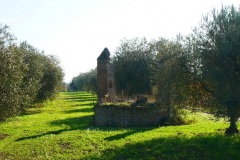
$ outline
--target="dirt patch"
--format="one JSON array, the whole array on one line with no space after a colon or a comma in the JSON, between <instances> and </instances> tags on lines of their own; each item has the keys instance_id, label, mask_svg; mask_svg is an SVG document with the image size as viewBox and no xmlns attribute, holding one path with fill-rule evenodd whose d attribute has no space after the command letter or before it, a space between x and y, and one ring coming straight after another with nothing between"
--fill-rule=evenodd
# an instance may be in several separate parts
<instances>
[{"instance_id":1,"label":"dirt patch","mask_svg":"<svg viewBox=\"0 0 240 160\"><path fill-rule=\"evenodd\" d=\"M62 142L58 143L59 147L63 149L69 149L70 147L70 143L68 142Z\"/></svg>"},{"instance_id":2,"label":"dirt patch","mask_svg":"<svg viewBox=\"0 0 240 160\"><path fill-rule=\"evenodd\" d=\"M0 158L1 160L6 159L7 159L7 154L6 154L2 152L0 152Z\"/></svg>"},{"instance_id":3,"label":"dirt patch","mask_svg":"<svg viewBox=\"0 0 240 160\"><path fill-rule=\"evenodd\" d=\"M0 132L0 141L4 139L10 135L7 134L1 134Z\"/></svg>"}]
</instances>

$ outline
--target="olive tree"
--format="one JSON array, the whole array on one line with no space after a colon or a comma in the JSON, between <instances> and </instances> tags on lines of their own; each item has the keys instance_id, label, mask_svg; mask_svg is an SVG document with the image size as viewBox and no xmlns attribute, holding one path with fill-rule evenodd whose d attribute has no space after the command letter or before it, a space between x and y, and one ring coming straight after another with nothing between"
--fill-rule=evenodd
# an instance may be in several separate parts
<instances>
[{"instance_id":1,"label":"olive tree","mask_svg":"<svg viewBox=\"0 0 240 160\"><path fill-rule=\"evenodd\" d=\"M36 98L36 102L40 102L48 100L53 100L61 89L62 85L63 77L64 75L62 69L59 65L59 61L53 56L43 56L41 62L43 66L42 70L43 74L42 78L40 80L40 87L37 94Z\"/></svg>"},{"instance_id":2,"label":"olive tree","mask_svg":"<svg viewBox=\"0 0 240 160\"><path fill-rule=\"evenodd\" d=\"M40 80L42 79L43 75L43 62L42 64L43 55L39 53L39 51L30 45L26 42L22 42L19 47L16 48L16 52L17 52L22 55L22 57L23 61L26 66L23 76L23 81L21 86L22 90L22 92L25 96L23 98L23 103L21 107L21 109L23 112L27 109L26 108L33 106L36 101L38 91L40 88Z\"/></svg>"},{"instance_id":3,"label":"olive tree","mask_svg":"<svg viewBox=\"0 0 240 160\"><path fill-rule=\"evenodd\" d=\"M32 106L36 103L42 102L49 99L52 100L57 94L61 89L62 82L63 76L63 71L59 65L59 61L53 56L47 56L40 52L36 49L30 45L24 42L19 45L15 43L15 39L13 35L7 31L9 27L0 25L0 120L4 120L9 117L25 112L26 109Z\"/></svg>"},{"instance_id":4,"label":"olive tree","mask_svg":"<svg viewBox=\"0 0 240 160\"><path fill-rule=\"evenodd\" d=\"M196 58L201 64L199 68L201 77L200 78L200 82L202 86L209 96L207 100L208 106L212 108L213 113L219 117L228 117L230 122L230 127L226 130L226 134L230 134L239 133L236 123L240 115L240 8L236 8L233 6L228 6L226 7L222 6L221 10L218 11L214 9L212 12L204 17L199 27L195 29L193 41L194 40L195 45L194 52Z\"/></svg>"},{"instance_id":5,"label":"olive tree","mask_svg":"<svg viewBox=\"0 0 240 160\"><path fill-rule=\"evenodd\" d=\"M169 41L169 40L161 38L159 40L155 40L151 42L151 51L155 54L154 63L152 63L153 72L154 72L152 81L157 89L156 97L159 102L167 106L169 110L169 115L173 117L173 106L184 106L189 103L191 90L190 86L194 83L191 77L194 73L192 59L192 55L187 53L187 47L182 45L182 39L183 38L179 37L175 40Z\"/></svg>"},{"instance_id":6,"label":"olive tree","mask_svg":"<svg viewBox=\"0 0 240 160\"><path fill-rule=\"evenodd\" d=\"M130 96L136 94L147 94L151 93L151 64L153 60L153 56L151 52L150 51L149 45L146 40L145 38L139 39L140 38L136 38L132 39L123 39L120 45L117 49L113 58L113 62L115 74L115 87L117 92L120 93L123 91L128 96Z\"/></svg>"},{"instance_id":7,"label":"olive tree","mask_svg":"<svg viewBox=\"0 0 240 160\"><path fill-rule=\"evenodd\" d=\"M26 67L26 66L23 62L21 55L14 51L17 49L12 40L13 40L13 36L7 31L8 27L6 26L0 26L0 120L4 120L8 117L13 116L19 113L20 107L23 102L22 96L23 96L21 89L21 85L23 80L23 74Z\"/></svg>"}]
</instances>

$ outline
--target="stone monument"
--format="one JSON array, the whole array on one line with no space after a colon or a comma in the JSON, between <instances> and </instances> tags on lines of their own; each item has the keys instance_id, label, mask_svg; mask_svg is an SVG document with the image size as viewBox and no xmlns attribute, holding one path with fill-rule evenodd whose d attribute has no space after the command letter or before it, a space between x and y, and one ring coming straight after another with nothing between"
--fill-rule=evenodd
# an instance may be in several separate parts
<instances>
[{"instance_id":1,"label":"stone monument","mask_svg":"<svg viewBox=\"0 0 240 160\"><path fill-rule=\"evenodd\" d=\"M97 86L98 104L94 108L94 120L96 126L117 126L121 127L152 126L159 126L166 118L168 114L166 109L159 106L144 106L148 98L140 97L137 102L137 105L127 106L123 107L117 103L113 104L102 104L105 102L115 102L114 87L114 73L113 66L110 61L110 54L109 49L105 48L97 59Z\"/></svg>"},{"instance_id":2,"label":"stone monument","mask_svg":"<svg viewBox=\"0 0 240 160\"><path fill-rule=\"evenodd\" d=\"M97 59L97 87L98 103L99 105L105 102L113 102L115 101L114 96L114 73L113 66L110 62L110 53L108 49L106 48L105 48Z\"/></svg>"}]
</instances>

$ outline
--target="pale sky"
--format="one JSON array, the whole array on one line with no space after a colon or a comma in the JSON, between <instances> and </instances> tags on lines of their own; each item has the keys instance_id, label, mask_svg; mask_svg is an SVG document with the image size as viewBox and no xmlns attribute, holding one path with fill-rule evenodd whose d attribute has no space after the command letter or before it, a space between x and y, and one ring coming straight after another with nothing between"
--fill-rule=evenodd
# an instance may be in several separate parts
<instances>
[{"instance_id":1,"label":"pale sky","mask_svg":"<svg viewBox=\"0 0 240 160\"><path fill-rule=\"evenodd\" d=\"M96 59L106 46L113 55L122 38L146 37L149 40L161 37L172 39L179 33L186 35L190 33L194 27L198 26L202 16L207 14L214 8L220 9L221 4L228 5L234 4L237 8L240 4L240 0L0 0L0 23L10 26L10 32L16 36L19 42L26 41L34 47L44 51L45 53L57 56L65 73L64 81L69 82L80 73L86 72L95 68L97 63Z\"/></svg>"}]
</instances>

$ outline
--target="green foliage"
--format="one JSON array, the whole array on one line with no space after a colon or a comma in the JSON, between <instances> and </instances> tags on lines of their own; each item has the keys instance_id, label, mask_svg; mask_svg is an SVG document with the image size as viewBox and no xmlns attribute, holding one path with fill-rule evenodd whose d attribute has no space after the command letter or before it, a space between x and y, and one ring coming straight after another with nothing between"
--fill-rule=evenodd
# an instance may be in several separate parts
<instances>
[{"instance_id":1,"label":"green foliage","mask_svg":"<svg viewBox=\"0 0 240 160\"><path fill-rule=\"evenodd\" d=\"M212 107L212 111L218 116L226 116L230 118L230 128L234 128L234 132L238 132L236 128L236 122L240 115L240 48L240 9L237 9L233 6L225 7L223 5L220 11L213 10L211 14L209 14L203 18L201 25L195 29L194 39L193 39L196 46L194 49L196 60L201 61L201 65L199 68L201 75L200 79L201 83L208 95L207 99L209 107Z\"/></svg>"},{"instance_id":2,"label":"green foliage","mask_svg":"<svg viewBox=\"0 0 240 160\"><path fill-rule=\"evenodd\" d=\"M121 43L119 47L117 49L115 54L113 58L113 62L115 74L115 87L117 92L121 94L123 90L125 95L130 96L136 94L140 94L151 93L151 69L150 64L151 64L153 60L153 56L149 49L149 46L145 38L141 39L137 38L133 39L129 39L131 40L124 39Z\"/></svg>"},{"instance_id":3,"label":"green foliage","mask_svg":"<svg viewBox=\"0 0 240 160\"><path fill-rule=\"evenodd\" d=\"M1 74L0 81L0 120L2 120L10 116L17 115L20 111L20 107L23 102L22 97L23 99L23 95L21 89L21 85L23 81L23 68L26 67L22 61L22 60L18 54L14 53L11 52L11 50L5 49L1 49L0 52L0 76Z\"/></svg>"},{"instance_id":4,"label":"green foliage","mask_svg":"<svg viewBox=\"0 0 240 160\"><path fill-rule=\"evenodd\" d=\"M155 88L157 96L158 101L168 106L172 106L184 104L187 100L188 96L188 87L191 82L191 74L192 72L189 66L191 60L188 55L185 49L180 42L180 40L174 41L169 41L165 39L159 39L159 40L151 42L151 51L155 53L154 64L153 62L152 66L154 73L153 80L155 84Z\"/></svg>"},{"instance_id":5,"label":"green foliage","mask_svg":"<svg viewBox=\"0 0 240 160\"><path fill-rule=\"evenodd\" d=\"M93 106L93 101L97 101L97 97L90 94L75 92L64 92L54 101L46 103L44 108L39 109L35 108L28 111L26 115L8 119L7 122L0 123L0 159L94 159L144 159L142 160L155 159L190 159L203 160L222 159L227 160L238 159L239 155L240 140L238 135L230 136L224 136L224 130L228 125L223 121L210 121L210 115L202 113L191 114L187 113L188 116L197 118L197 122L189 125L173 126L166 126L151 128L126 128L104 127L96 127L93 123L94 119Z\"/></svg>"},{"instance_id":6,"label":"green foliage","mask_svg":"<svg viewBox=\"0 0 240 160\"><path fill-rule=\"evenodd\" d=\"M88 72L79 74L78 76L73 78L71 83L69 84L68 91L84 91L96 93L97 89L97 72L95 68L94 70L92 70Z\"/></svg>"},{"instance_id":7,"label":"green foliage","mask_svg":"<svg viewBox=\"0 0 240 160\"><path fill-rule=\"evenodd\" d=\"M19 113L20 111L21 106L22 102L23 94L21 94L21 85L23 81L23 76L24 70L26 66L23 62L22 55L16 52L15 53L16 48L17 47L12 44L12 36L11 34L7 32L7 26L0 26L0 76L1 74L0 81L0 120L3 120L8 117L13 116Z\"/></svg>"},{"instance_id":8,"label":"green foliage","mask_svg":"<svg viewBox=\"0 0 240 160\"><path fill-rule=\"evenodd\" d=\"M44 67L43 70L43 76L40 82L40 84L41 84L37 94L36 101L38 102L42 102L48 100L53 100L57 95L59 91L61 91L62 82L63 78L63 72L59 65L59 64L58 60L55 57L51 56L47 56L49 57L44 57L44 59L42 62Z\"/></svg>"},{"instance_id":9,"label":"green foliage","mask_svg":"<svg viewBox=\"0 0 240 160\"><path fill-rule=\"evenodd\" d=\"M191 112L188 110L183 109L179 109L179 108L175 106L173 109L172 114L174 114L174 116L169 116L164 123L164 125L170 126L179 125L187 125L192 124L197 122L196 115L193 115L193 112Z\"/></svg>"},{"instance_id":10,"label":"green foliage","mask_svg":"<svg viewBox=\"0 0 240 160\"><path fill-rule=\"evenodd\" d=\"M233 6L222 7L220 11L214 10L203 18L199 27L194 29L194 33L186 37L177 36L176 40L169 40L161 38L147 42L145 38L124 39L116 51L112 61L114 66L115 76L115 89L119 97L124 97L135 96L139 94L152 94L160 103L169 107L169 116L172 114L174 106L206 107L218 117L228 117L230 122L230 127L226 133L238 132L236 125L237 120L240 116L240 29L240 9ZM86 83L84 79L85 75L82 74L72 80L74 81L70 85L70 90L86 90L84 86Z\"/></svg>"},{"instance_id":11,"label":"green foliage","mask_svg":"<svg viewBox=\"0 0 240 160\"><path fill-rule=\"evenodd\" d=\"M113 57L113 61L115 72L115 83L118 94L124 92L127 96L141 93L146 94L152 94L156 99L160 103L169 107L169 114L171 114L173 106L177 105L182 106L189 105L189 102L193 103L191 95L193 90L189 87L194 83L192 76L196 72L194 69L195 65L192 61L192 54L189 54L187 45L184 45L184 39L179 36L176 41L171 41L161 38L157 40L153 40L147 43L146 39L140 39L136 38L131 40L124 40L120 46L117 50L115 56Z\"/></svg>"},{"instance_id":12,"label":"green foliage","mask_svg":"<svg viewBox=\"0 0 240 160\"><path fill-rule=\"evenodd\" d=\"M57 60L53 57L49 57L44 55L30 45L25 42L22 43L18 46L14 41L13 35L8 32L8 26L0 26L0 76L0 120L4 120L8 117L16 115L22 113L24 113L26 109L33 106L37 102L42 102L48 99L53 99L56 95L62 82L63 76L62 70L59 65Z\"/></svg>"}]
</instances>

